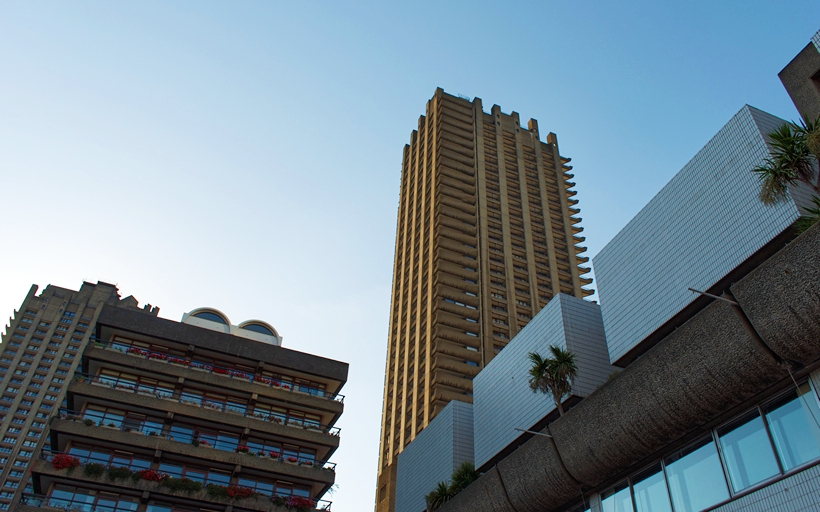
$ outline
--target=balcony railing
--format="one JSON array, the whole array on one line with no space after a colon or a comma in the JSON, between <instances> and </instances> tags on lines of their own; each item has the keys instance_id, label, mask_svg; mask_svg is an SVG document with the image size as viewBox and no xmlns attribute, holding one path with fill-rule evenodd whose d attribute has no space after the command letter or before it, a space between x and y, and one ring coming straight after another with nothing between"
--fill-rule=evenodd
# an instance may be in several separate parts
<instances>
[{"instance_id":1,"label":"balcony railing","mask_svg":"<svg viewBox=\"0 0 820 512\"><path fill-rule=\"evenodd\" d=\"M176 439L170 434L164 432L162 428L148 425L127 425L122 420L114 421L106 424L105 420L97 421L92 417L83 412L61 408L55 417L71 421L84 422L90 427L100 427L165 439L185 444L191 444L207 449L211 447L200 439L195 442L188 442ZM249 451L249 456L270 460L279 463L293 464L301 466L307 466L334 472L336 468L336 463L328 461L316 461L315 458L299 455L295 456L284 453L282 449L271 448L262 453ZM232 447L228 450L216 445L213 449L234 452L241 452L237 447Z\"/></svg>"},{"instance_id":2,"label":"balcony railing","mask_svg":"<svg viewBox=\"0 0 820 512\"><path fill-rule=\"evenodd\" d=\"M39 459L50 462L55 469L78 468L83 468L83 474L89 474L86 465L90 468L96 465L94 476L99 476L108 471L108 481L126 478L130 481L140 479L158 483L160 485L171 476L153 469L146 468L144 464L117 463L116 465L102 464L90 456L79 456L69 453L54 451L45 448L41 451ZM200 480L194 480L202 484L203 488L214 486L228 488L243 489L254 492L257 499L267 498L276 503L281 501L283 505L290 499L306 500L317 510L330 511L331 501L299 497L288 494L275 493L271 494L256 489L239 486L232 484L226 486L221 483L209 482L207 478ZM88 511L96 512L109 511L99 505L90 505L94 507ZM47 500L62 500L59 498L39 496ZM121 508L109 507L112 511L126 510ZM46 503L46 505L35 505L31 503L25 503L31 506L53 506ZM65 510L75 510L70 507ZM192 480L184 476L183 479Z\"/></svg>"},{"instance_id":3,"label":"balcony railing","mask_svg":"<svg viewBox=\"0 0 820 512\"><path fill-rule=\"evenodd\" d=\"M26 493L22 493L20 505L35 507L39 509L49 509L75 512L133 512L136 508L137 502L128 507L124 507L100 504L90 504L85 501Z\"/></svg>"},{"instance_id":4,"label":"balcony railing","mask_svg":"<svg viewBox=\"0 0 820 512\"><path fill-rule=\"evenodd\" d=\"M115 351L133 356L159 361L230 378L244 380L255 384L291 392L302 393L317 397L340 402L344 401L344 395L330 393L322 389L294 383L293 382L262 375L257 375L234 368L197 361L188 358L152 351L138 347L130 347L107 340L91 337L92 341L96 347Z\"/></svg>"},{"instance_id":5,"label":"balcony railing","mask_svg":"<svg viewBox=\"0 0 820 512\"><path fill-rule=\"evenodd\" d=\"M183 393L164 391L138 384L128 380L111 377L88 374L77 371L72 378L76 381L87 382L93 385L102 386L128 393L139 394L150 396L195 407L234 414L245 417L257 419L261 421L267 421L292 427L319 432L338 437L340 433L340 428L321 424L314 421L301 418L285 416L279 413L248 412L246 407L218 402L199 397L187 396Z\"/></svg>"}]
</instances>

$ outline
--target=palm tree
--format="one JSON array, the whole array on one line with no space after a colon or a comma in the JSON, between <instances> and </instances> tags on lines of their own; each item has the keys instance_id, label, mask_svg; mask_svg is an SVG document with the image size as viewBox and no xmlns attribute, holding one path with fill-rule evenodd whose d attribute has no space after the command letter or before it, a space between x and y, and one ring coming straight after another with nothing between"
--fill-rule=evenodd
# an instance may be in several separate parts
<instances>
[{"instance_id":1,"label":"palm tree","mask_svg":"<svg viewBox=\"0 0 820 512\"><path fill-rule=\"evenodd\" d=\"M561 416L565 413L561 402L563 397L571 391L571 381L577 374L577 365L575 361L575 355L571 352L552 345L548 347L553 357L545 358L537 353L531 352L528 356L532 365L529 371L529 384L533 392L550 393Z\"/></svg>"},{"instance_id":2,"label":"palm tree","mask_svg":"<svg viewBox=\"0 0 820 512\"><path fill-rule=\"evenodd\" d=\"M804 118L799 124L786 123L768 135L772 156L764 160L764 164L753 169L761 182L760 201L767 205L772 205L786 199L789 185L801 182L814 190L815 194L820 194L820 173L817 166L820 159L820 118L814 121Z\"/></svg>"},{"instance_id":3,"label":"palm tree","mask_svg":"<svg viewBox=\"0 0 820 512\"><path fill-rule=\"evenodd\" d=\"M807 215L801 216L794 224L795 229L798 234L802 233L816 223L820 221L820 198L817 196L813 196L812 201L815 206L806 208Z\"/></svg>"},{"instance_id":4,"label":"palm tree","mask_svg":"<svg viewBox=\"0 0 820 512\"><path fill-rule=\"evenodd\" d=\"M475 470L474 464L469 462L464 462L453 472L449 489L452 495L454 495L466 488L480 476L479 472Z\"/></svg>"},{"instance_id":5,"label":"palm tree","mask_svg":"<svg viewBox=\"0 0 820 512\"><path fill-rule=\"evenodd\" d=\"M452 495L446 482L439 482L435 488L429 493L425 497L428 512L433 512L442 506L451 499Z\"/></svg>"}]
</instances>

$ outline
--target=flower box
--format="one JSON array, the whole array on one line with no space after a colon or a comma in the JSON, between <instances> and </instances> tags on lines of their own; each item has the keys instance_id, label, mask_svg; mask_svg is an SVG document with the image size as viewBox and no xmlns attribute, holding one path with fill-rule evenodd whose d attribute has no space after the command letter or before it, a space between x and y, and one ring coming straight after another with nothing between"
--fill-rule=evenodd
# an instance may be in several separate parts
<instances>
[{"instance_id":1,"label":"flower box","mask_svg":"<svg viewBox=\"0 0 820 512\"><path fill-rule=\"evenodd\" d=\"M298 459L294 457L286 457L284 461L285 463L293 465L298 465Z\"/></svg>"}]
</instances>

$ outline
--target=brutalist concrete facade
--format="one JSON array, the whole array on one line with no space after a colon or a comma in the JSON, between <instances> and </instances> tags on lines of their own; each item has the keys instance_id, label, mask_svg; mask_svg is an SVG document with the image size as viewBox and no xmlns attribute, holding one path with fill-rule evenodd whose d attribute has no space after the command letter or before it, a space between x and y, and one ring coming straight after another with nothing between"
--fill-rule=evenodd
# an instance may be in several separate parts
<instances>
[{"instance_id":1,"label":"brutalist concrete facade","mask_svg":"<svg viewBox=\"0 0 820 512\"><path fill-rule=\"evenodd\" d=\"M473 423L472 404L452 400L436 417L405 449L398 457L396 488L396 512L423 512L426 508L424 496L432 490L438 482L448 481L453 471L465 462L473 462Z\"/></svg>"},{"instance_id":2,"label":"brutalist concrete facade","mask_svg":"<svg viewBox=\"0 0 820 512\"><path fill-rule=\"evenodd\" d=\"M782 394L795 394L795 381L806 390L796 402L815 412L818 408L816 375L809 376L820 364L820 225L816 225L727 289L736 300L737 305L715 300L543 431L552 437L535 436L495 466L442 508L441 512L534 512L600 509L600 498L620 482L628 482L626 489L633 489L633 476L654 464L660 464L701 438L710 443L723 424L759 410ZM709 504L733 511L816 510L820 505L817 482L820 447L814 439L813 456L797 465L785 466L761 484L738 492L726 491L727 499ZM798 414L812 430L812 414Z\"/></svg>"},{"instance_id":3,"label":"brutalist concrete facade","mask_svg":"<svg viewBox=\"0 0 820 512\"><path fill-rule=\"evenodd\" d=\"M812 40L778 75L799 112L813 120L820 116L820 30L812 38Z\"/></svg>"},{"instance_id":4,"label":"brutalist concrete facade","mask_svg":"<svg viewBox=\"0 0 820 512\"><path fill-rule=\"evenodd\" d=\"M504 452L509 451L530 436L514 428L528 430L543 425L549 415L556 416L557 412L551 396L533 393L528 384L529 352L538 352L546 357L550 344L575 353L579 371L573 383L572 395L566 399L571 403L591 393L606 380L615 369L609 363L599 305L560 293L543 309L534 318L474 380L474 403L473 410L475 441L475 465L480 468Z\"/></svg>"},{"instance_id":5,"label":"brutalist concrete facade","mask_svg":"<svg viewBox=\"0 0 820 512\"><path fill-rule=\"evenodd\" d=\"M569 159L560 154L556 134L550 133L542 139L535 119L522 124L518 113L504 114L496 104L485 113L480 99L466 100L437 89L403 151L401 185L398 215L377 486L376 512L392 512L395 499L396 457L451 400L472 402L472 378L559 292L582 298L594 293L584 287L590 284L582 232Z\"/></svg>"},{"instance_id":6,"label":"brutalist concrete facade","mask_svg":"<svg viewBox=\"0 0 820 512\"><path fill-rule=\"evenodd\" d=\"M137 308L137 301L132 297L121 298L115 285L101 282L95 283L84 282L78 291L49 285L38 295L38 286L33 285L19 309L12 318L0 345L0 510L9 510L11 502L25 490L27 482L23 474L48 438L47 424L65 398L67 385L80 362L80 355L93 335L93 326L107 304L111 309L124 308L137 315L155 318L160 308Z\"/></svg>"},{"instance_id":7,"label":"brutalist concrete facade","mask_svg":"<svg viewBox=\"0 0 820 512\"><path fill-rule=\"evenodd\" d=\"M783 124L783 120L747 105L742 108L593 259L611 361L620 366L626 365L656 341L651 335L699 298L687 288L707 291L744 262L776 239L801 215L799 206L809 204L810 195L801 190L790 189L790 200L771 206L763 205L758 198L760 184L751 169L763 164L769 153L765 135Z\"/></svg>"},{"instance_id":8,"label":"brutalist concrete facade","mask_svg":"<svg viewBox=\"0 0 820 512\"><path fill-rule=\"evenodd\" d=\"M27 397L49 392L56 381L63 385L59 401L47 394L36 416L27 413L29 407L22 402L10 411L10 433L17 434L27 415L35 419L31 426L40 441L36 451L26 451L24 465L8 464L11 479L18 479L24 469L31 478L31 488L19 490L3 508L13 510L132 510L140 512L163 512L171 510L276 511L302 507L328 508L330 503L320 499L335 481L335 465L328 460L339 446L339 430L335 425L343 411L343 397L339 393L347 378L348 364L280 347L281 337L262 321L249 321L234 327L199 309L196 325L157 318L157 308L138 309L133 298L120 299L112 285L85 283L79 293L71 297L52 287L36 298L33 289L17 319L22 323L9 337L4 353L14 353L16 340L39 336L38 321L54 320L56 328L41 363L55 351L64 331L71 335L70 346L84 342L76 356L66 354L54 375L58 380L40 385L47 371L38 367L23 396ZM30 366L24 358L9 375L22 380ZM5 444L20 445L15 436L9 436ZM59 461L72 461L73 472ZM114 478L112 470L126 475ZM247 325L256 329L244 334Z\"/></svg>"}]
</instances>

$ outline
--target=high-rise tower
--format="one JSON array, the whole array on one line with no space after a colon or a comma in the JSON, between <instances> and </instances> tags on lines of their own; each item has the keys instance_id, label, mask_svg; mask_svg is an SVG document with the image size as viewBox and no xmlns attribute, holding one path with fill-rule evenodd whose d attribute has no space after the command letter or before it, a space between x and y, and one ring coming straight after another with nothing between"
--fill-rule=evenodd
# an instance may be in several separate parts
<instances>
[{"instance_id":1,"label":"high-rise tower","mask_svg":"<svg viewBox=\"0 0 820 512\"><path fill-rule=\"evenodd\" d=\"M560 157L555 134L551 133L541 142L536 120L530 120L526 128L520 126L518 113L503 114L497 105L485 114L480 98L469 101L437 89L403 153L387 355L376 512L393 511L396 456L450 400L472 402L472 379L557 292L583 297L593 292L582 288L593 280L582 277L590 269L580 266L584 262L580 224L568 158Z\"/></svg>"}]
</instances>

